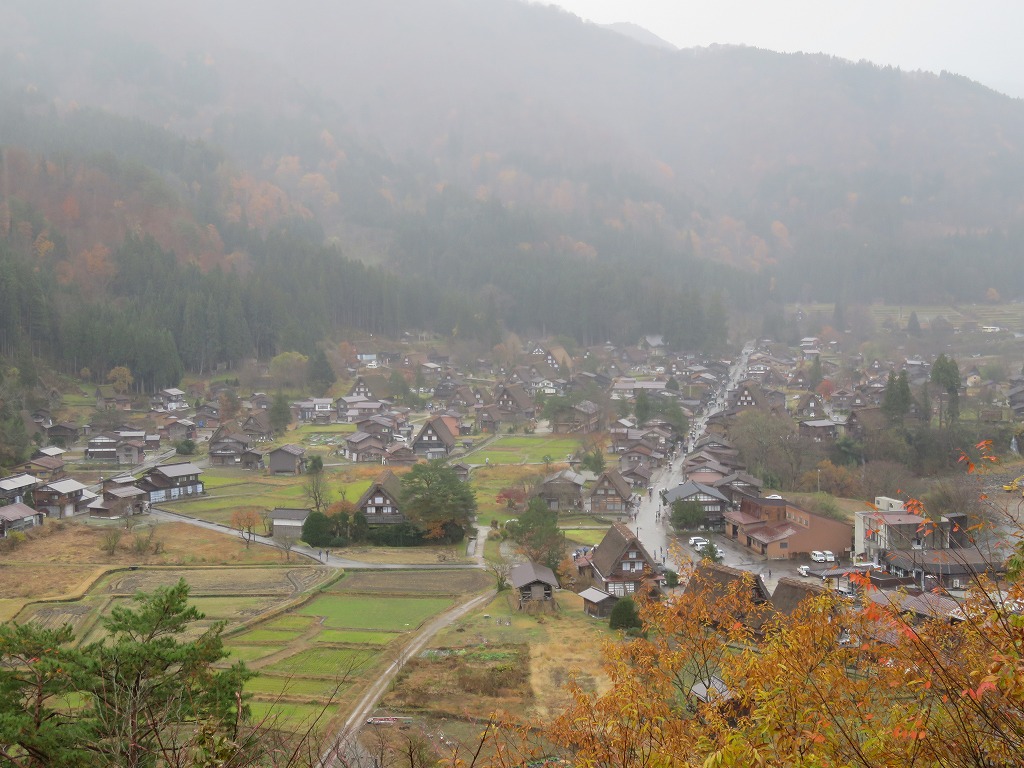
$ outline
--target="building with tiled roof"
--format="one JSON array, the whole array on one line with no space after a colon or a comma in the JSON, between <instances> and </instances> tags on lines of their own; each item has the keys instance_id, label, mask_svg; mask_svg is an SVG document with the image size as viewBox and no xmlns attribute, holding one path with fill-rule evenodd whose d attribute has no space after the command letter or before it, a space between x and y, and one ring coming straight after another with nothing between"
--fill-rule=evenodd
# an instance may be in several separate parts
<instances>
[{"instance_id":1,"label":"building with tiled roof","mask_svg":"<svg viewBox=\"0 0 1024 768\"><path fill-rule=\"evenodd\" d=\"M809 556L812 550L830 550L841 556L851 552L853 544L853 526L847 522L834 519L805 510L780 497L766 498L743 496L740 501L740 510L730 509L724 512L725 534L741 545L769 559L797 559Z\"/></svg>"}]
</instances>

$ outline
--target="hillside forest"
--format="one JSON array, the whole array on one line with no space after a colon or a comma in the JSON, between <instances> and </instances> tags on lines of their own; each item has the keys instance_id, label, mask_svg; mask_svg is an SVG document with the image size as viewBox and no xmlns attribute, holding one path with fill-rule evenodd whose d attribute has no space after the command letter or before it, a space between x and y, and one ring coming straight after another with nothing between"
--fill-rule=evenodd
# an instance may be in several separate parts
<instances>
[{"instance_id":1,"label":"hillside forest","mask_svg":"<svg viewBox=\"0 0 1024 768\"><path fill-rule=\"evenodd\" d=\"M66 374L130 366L140 390L175 384L183 375L293 350L306 353L352 334L430 332L489 351L507 335L561 335L581 343L633 343L643 333L659 333L679 349L721 350L731 331L757 330L788 301L998 301L1021 296L1024 278L1015 264L1024 200L1024 105L954 75L908 72L833 59L727 47L675 52L648 47L552 8L506 0L331 4L316 15L282 14L273 3L152 3L143 9L122 0L91 0L51 14L51 4L14 0L0 11L0 352L9 360L41 359Z\"/></svg>"}]
</instances>

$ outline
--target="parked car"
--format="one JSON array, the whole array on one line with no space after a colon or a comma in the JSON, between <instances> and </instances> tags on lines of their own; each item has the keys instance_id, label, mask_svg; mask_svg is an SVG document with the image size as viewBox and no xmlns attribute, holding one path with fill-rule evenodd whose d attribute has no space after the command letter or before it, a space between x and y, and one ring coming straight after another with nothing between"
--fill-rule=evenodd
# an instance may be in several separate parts
<instances>
[{"instance_id":1,"label":"parked car","mask_svg":"<svg viewBox=\"0 0 1024 768\"><path fill-rule=\"evenodd\" d=\"M810 558L811 557L812 562L823 563L828 561L824 552L816 550L811 552Z\"/></svg>"},{"instance_id":2,"label":"parked car","mask_svg":"<svg viewBox=\"0 0 1024 768\"><path fill-rule=\"evenodd\" d=\"M699 551L701 550L709 543L707 539L700 537L692 537L690 541L693 548Z\"/></svg>"},{"instance_id":3,"label":"parked car","mask_svg":"<svg viewBox=\"0 0 1024 768\"><path fill-rule=\"evenodd\" d=\"M695 546L698 541L703 542L707 541L705 537L697 535L699 536L694 536L690 537L689 542L689 546Z\"/></svg>"},{"instance_id":4,"label":"parked car","mask_svg":"<svg viewBox=\"0 0 1024 768\"><path fill-rule=\"evenodd\" d=\"M802 565L797 568L798 574L803 577L809 576L810 570L810 566L806 565Z\"/></svg>"},{"instance_id":5,"label":"parked car","mask_svg":"<svg viewBox=\"0 0 1024 768\"><path fill-rule=\"evenodd\" d=\"M825 550L823 553L825 557L825 562L836 562L835 556L833 552L829 550Z\"/></svg>"}]
</instances>

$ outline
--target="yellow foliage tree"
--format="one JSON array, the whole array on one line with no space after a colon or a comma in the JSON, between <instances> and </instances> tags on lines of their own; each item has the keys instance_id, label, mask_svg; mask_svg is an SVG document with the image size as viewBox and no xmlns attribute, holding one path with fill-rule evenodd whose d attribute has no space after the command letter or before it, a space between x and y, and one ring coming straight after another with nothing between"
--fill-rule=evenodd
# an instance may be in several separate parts
<instances>
[{"instance_id":1,"label":"yellow foliage tree","mask_svg":"<svg viewBox=\"0 0 1024 768\"><path fill-rule=\"evenodd\" d=\"M232 512L230 521L231 527L239 531L246 543L248 549L254 539L255 541L257 527L262 523L262 517L259 509L255 507L241 507L236 509Z\"/></svg>"},{"instance_id":2,"label":"yellow foliage tree","mask_svg":"<svg viewBox=\"0 0 1024 768\"><path fill-rule=\"evenodd\" d=\"M126 393L134 382L134 378L129 368L125 366L117 366L109 371L107 375L107 379L118 393Z\"/></svg>"},{"instance_id":3,"label":"yellow foliage tree","mask_svg":"<svg viewBox=\"0 0 1024 768\"><path fill-rule=\"evenodd\" d=\"M964 599L952 610L949 598L925 593L918 600L932 603L933 611L902 612L902 595L873 592L865 579L861 605L832 591L812 588L796 608L774 611L754 575L707 563L682 575L685 591L656 601L637 597L646 636L609 642L605 651L610 688L598 693L574 686L572 704L546 728L534 755L551 754L553 744L570 764L601 768L689 766L784 766L798 768L875 768L879 766L919 766L923 768L1008 768L1021 765L1024 748L1024 593L1019 577L1024 568L1024 530L1008 517L999 524L1014 526L1018 541L1009 565L1010 580L997 586L979 574ZM528 741L522 734L511 744L496 745L492 765L509 765L509 755L522 756ZM930 526L919 503L908 508Z\"/></svg>"}]
</instances>

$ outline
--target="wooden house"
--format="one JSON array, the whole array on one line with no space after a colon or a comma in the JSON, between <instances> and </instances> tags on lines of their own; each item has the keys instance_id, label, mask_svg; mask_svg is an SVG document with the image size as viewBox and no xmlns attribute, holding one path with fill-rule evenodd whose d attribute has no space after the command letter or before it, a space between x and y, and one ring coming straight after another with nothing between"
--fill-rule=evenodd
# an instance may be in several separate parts
<instances>
[{"instance_id":1,"label":"wooden house","mask_svg":"<svg viewBox=\"0 0 1024 768\"><path fill-rule=\"evenodd\" d=\"M561 512L579 512L582 508L582 492L584 484L583 476L569 469L565 469L546 477L536 489L534 496L542 499L549 510Z\"/></svg>"},{"instance_id":2,"label":"wooden house","mask_svg":"<svg viewBox=\"0 0 1024 768\"><path fill-rule=\"evenodd\" d=\"M617 596L630 595L646 587L655 592L660 591L660 586L664 579L660 574L656 562L646 550L635 534L623 523L615 523L606 534L602 541L583 558L576 561L580 572L589 576L593 586L610 595Z\"/></svg>"},{"instance_id":3,"label":"wooden house","mask_svg":"<svg viewBox=\"0 0 1024 768\"><path fill-rule=\"evenodd\" d=\"M400 504L402 493L401 480L390 470L384 470L375 480L356 503L356 509L363 513L369 525L374 526L391 525L404 522L405 518L400 511Z\"/></svg>"},{"instance_id":4,"label":"wooden house","mask_svg":"<svg viewBox=\"0 0 1024 768\"><path fill-rule=\"evenodd\" d=\"M271 474L300 474L305 471L306 465L305 448L294 444L286 444L268 452L268 468Z\"/></svg>"},{"instance_id":5,"label":"wooden house","mask_svg":"<svg viewBox=\"0 0 1024 768\"><path fill-rule=\"evenodd\" d=\"M138 482L138 487L146 492L147 500L151 503L170 501L204 493L204 485L200 478L202 470L190 462L180 462L173 464L158 466L148 470Z\"/></svg>"},{"instance_id":6,"label":"wooden house","mask_svg":"<svg viewBox=\"0 0 1024 768\"><path fill-rule=\"evenodd\" d=\"M44 513L36 510L22 503L14 503L0 507L0 537L7 538L11 532L24 531L43 524Z\"/></svg>"},{"instance_id":7,"label":"wooden house","mask_svg":"<svg viewBox=\"0 0 1024 768\"><path fill-rule=\"evenodd\" d=\"M372 434L362 431L358 431L345 438L343 453L347 460L359 463L381 463L386 453L386 440L380 434Z\"/></svg>"},{"instance_id":8,"label":"wooden house","mask_svg":"<svg viewBox=\"0 0 1024 768\"><path fill-rule=\"evenodd\" d=\"M600 407L595 403L589 400L582 400L571 407L561 410L552 421L551 427L553 432L560 433L578 433L585 434L601 430L602 423L602 412Z\"/></svg>"},{"instance_id":9,"label":"wooden house","mask_svg":"<svg viewBox=\"0 0 1024 768\"><path fill-rule=\"evenodd\" d=\"M451 417L436 416L429 419L422 427L411 445L413 452L418 456L422 456L428 459L441 458L448 456L456 447L458 431L457 420Z\"/></svg>"},{"instance_id":10,"label":"wooden house","mask_svg":"<svg viewBox=\"0 0 1024 768\"><path fill-rule=\"evenodd\" d=\"M243 458L252 448L254 441L250 436L242 432L234 432L227 430L219 431L210 441L208 453L211 466L241 467L243 463Z\"/></svg>"},{"instance_id":11,"label":"wooden house","mask_svg":"<svg viewBox=\"0 0 1024 768\"><path fill-rule=\"evenodd\" d=\"M307 508L274 508L268 514L270 525L270 535L276 538L301 539L303 525L309 515L311 510Z\"/></svg>"},{"instance_id":12,"label":"wooden house","mask_svg":"<svg viewBox=\"0 0 1024 768\"><path fill-rule=\"evenodd\" d=\"M146 504L147 492L141 488L130 485L105 488L102 493L91 500L87 505L88 514L92 517L121 518L141 514L146 510Z\"/></svg>"},{"instance_id":13,"label":"wooden house","mask_svg":"<svg viewBox=\"0 0 1024 768\"><path fill-rule=\"evenodd\" d=\"M75 444L78 440L80 436L79 428L74 424L70 422L58 422L47 426L45 430L47 440L49 444L67 447Z\"/></svg>"},{"instance_id":14,"label":"wooden house","mask_svg":"<svg viewBox=\"0 0 1024 768\"><path fill-rule=\"evenodd\" d=\"M688 480L665 492L664 500L670 506L678 503L683 504L689 502L699 504L704 513L704 521L700 527L710 530L719 531L724 530L725 522L724 513L730 506L730 500L720 491L714 487L690 480Z\"/></svg>"},{"instance_id":15,"label":"wooden house","mask_svg":"<svg viewBox=\"0 0 1024 768\"><path fill-rule=\"evenodd\" d=\"M273 439L273 430L270 424L269 412L265 411L256 411L249 414L243 421L240 427L241 431L248 435L254 442L265 442Z\"/></svg>"},{"instance_id":16,"label":"wooden house","mask_svg":"<svg viewBox=\"0 0 1024 768\"><path fill-rule=\"evenodd\" d=\"M580 593L584 606L584 613L595 618L608 618L615 604L619 598L611 595L595 587L589 587Z\"/></svg>"},{"instance_id":17,"label":"wooden house","mask_svg":"<svg viewBox=\"0 0 1024 768\"><path fill-rule=\"evenodd\" d=\"M632 510L632 489L629 482L617 471L613 469L604 471L599 477L590 492L591 513L598 514L626 515Z\"/></svg>"},{"instance_id":18,"label":"wooden house","mask_svg":"<svg viewBox=\"0 0 1024 768\"><path fill-rule=\"evenodd\" d=\"M534 604L553 600L554 593L559 587L559 582L552 570L546 566L531 561L517 565L511 569L508 576L509 582L516 593L519 610Z\"/></svg>"},{"instance_id":19,"label":"wooden house","mask_svg":"<svg viewBox=\"0 0 1024 768\"><path fill-rule=\"evenodd\" d=\"M59 456L38 456L11 467L11 473L22 473L31 475L42 481L47 482L60 479L66 476L63 459Z\"/></svg>"}]
</instances>

